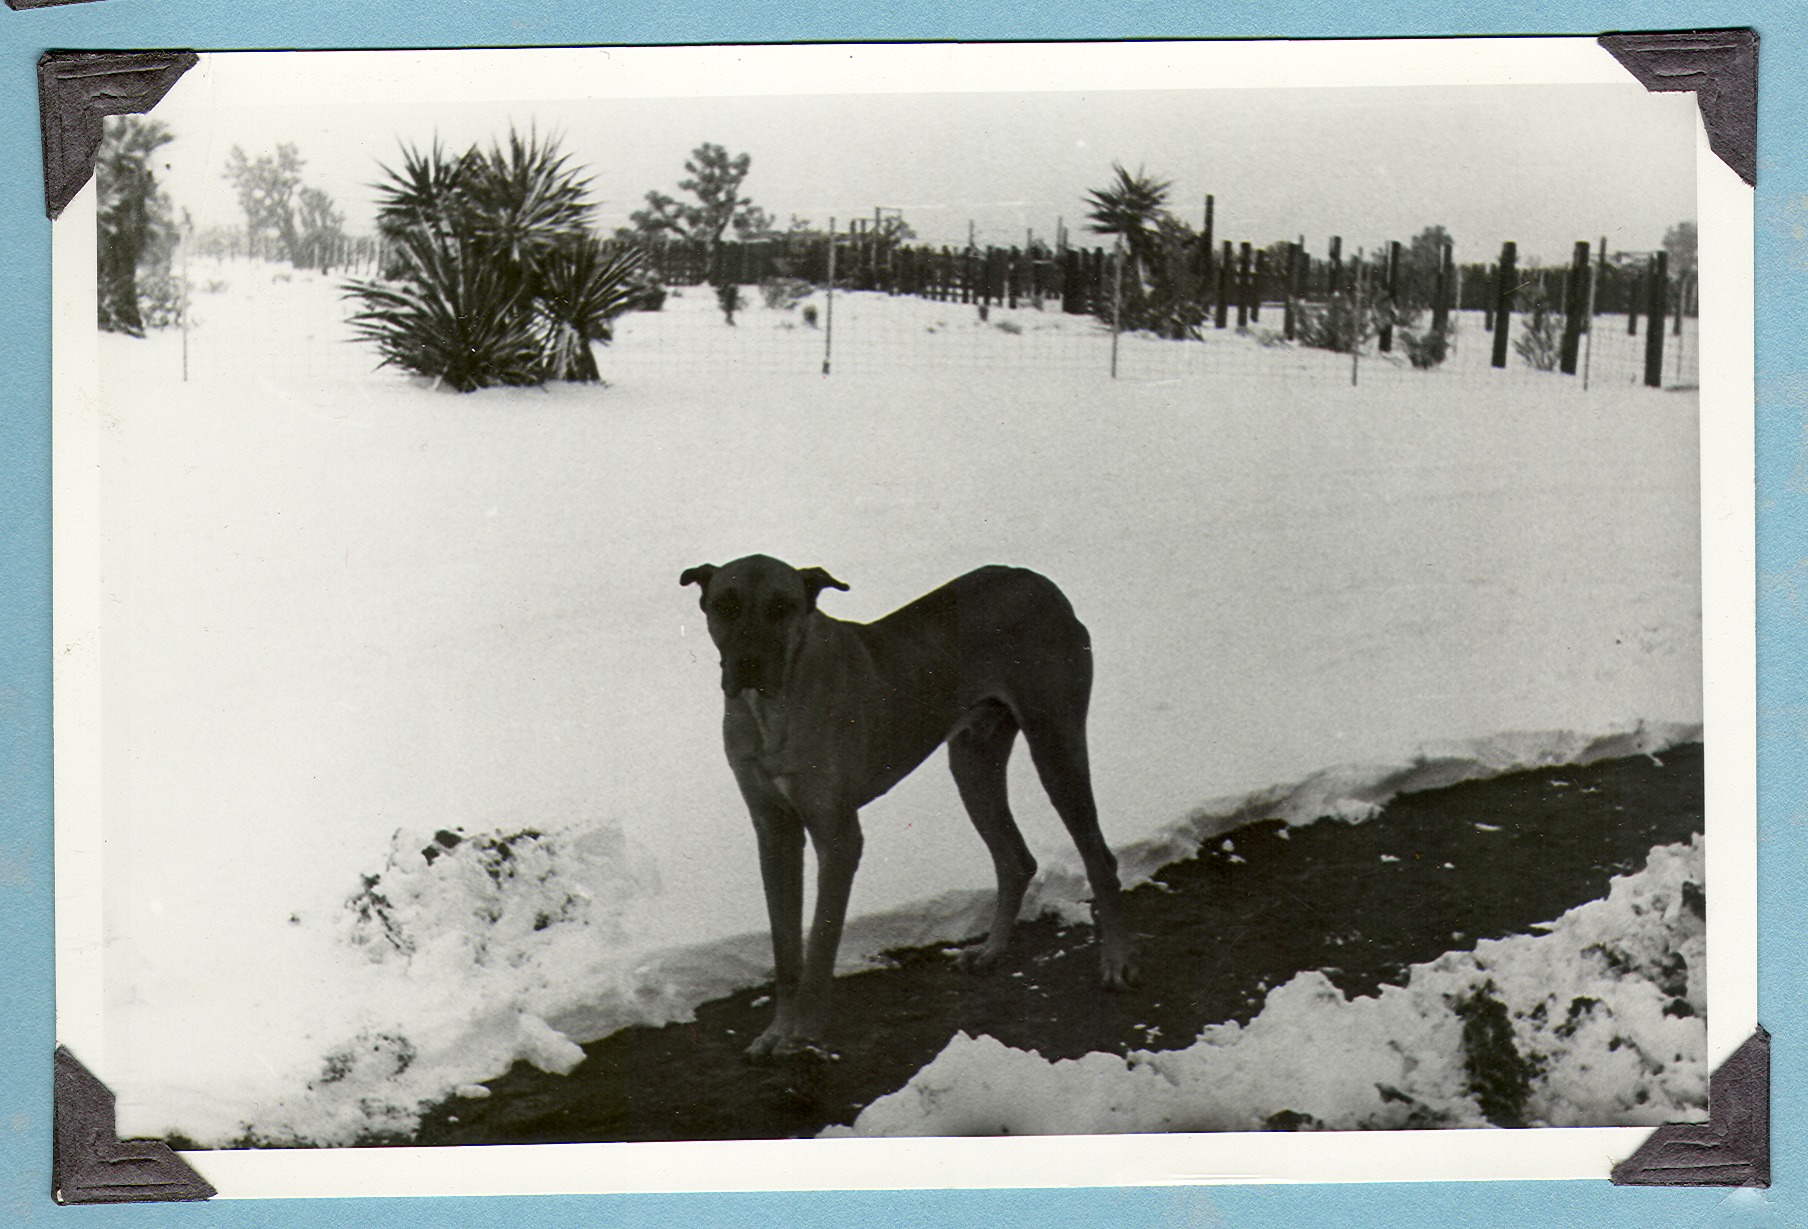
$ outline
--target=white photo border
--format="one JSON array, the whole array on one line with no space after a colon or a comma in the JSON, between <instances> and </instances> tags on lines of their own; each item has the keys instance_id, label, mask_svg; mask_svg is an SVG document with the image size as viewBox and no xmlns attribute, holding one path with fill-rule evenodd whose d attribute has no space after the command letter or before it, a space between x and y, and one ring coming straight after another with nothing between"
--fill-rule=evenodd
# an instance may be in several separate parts
<instances>
[{"instance_id":1,"label":"white photo border","mask_svg":"<svg viewBox=\"0 0 1808 1229\"><path fill-rule=\"evenodd\" d=\"M1601 1180L1650 1133L1643 1127L1480 1131L1175 1134L1052 1138L845 1140L191 1152L186 1157L227 1199L599 1193L1540 1179ZM531 74L534 98L1140 89L1321 88L1367 85L1625 84L1628 75L1591 37L1442 40L817 45L204 54L189 86L204 88L215 57L256 57L264 102L301 102L330 89L338 102L519 101L521 74ZM1701 242L1701 422L1704 720L1706 729L1709 1059L1717 1067L1757 1026L1755 553L1752 192L1710 151L1698 121L1697 185ZM94 187L88 186L53 228L53 445L57 1006L58 1036L105 1080L101 984L100 696L106 684L99 612L100 493L109 449L96 396Z\"/></svg>"}]
</instances>

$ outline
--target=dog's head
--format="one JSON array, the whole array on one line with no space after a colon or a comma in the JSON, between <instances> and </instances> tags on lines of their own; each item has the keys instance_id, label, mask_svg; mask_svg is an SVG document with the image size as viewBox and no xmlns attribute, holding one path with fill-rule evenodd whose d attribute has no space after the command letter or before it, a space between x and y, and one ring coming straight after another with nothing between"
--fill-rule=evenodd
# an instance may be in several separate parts
<instances>
[{"instance_id":1,"label":"dog's head","mask_svg":"<svg viewBox=\"0 0 1808 1229\"><path fill-rule=\"evenodd\" d=\"M751 689L768 696L782 684L791 653L799 642L807 617L815 610L817 597L823 588L849 589L821 567L798 569L765 555L752 555L721 566L706 564L685 569L680 578L681 585L698 584L701 588L700 605L706 616L708 631L720 654L723 692L732 695Z\"/></svg>"}]
</instances>

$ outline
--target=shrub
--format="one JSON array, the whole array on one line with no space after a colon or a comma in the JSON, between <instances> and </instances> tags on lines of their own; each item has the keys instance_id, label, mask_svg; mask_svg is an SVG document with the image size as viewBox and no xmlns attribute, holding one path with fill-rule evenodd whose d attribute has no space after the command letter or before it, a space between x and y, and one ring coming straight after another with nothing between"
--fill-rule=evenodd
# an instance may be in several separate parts
<instances>
[{"instance_id":1,"label":"shrub","mask_svg":"<svg viewBox=\"0 0 1808 1229\"><path fill-rule=\"evenodd\" d=\"M810 283L794 277L773 277L761 283L760 288L763 299L767 307L774 310L792 310L815 289Z\"/></svg>"},{"instance_id":2,"label":"shrub","mask_svg":"<svg viewBox=\"0 0 1808 1229\"><path fill-rule=\"evenodd\" d=\"M725 281L715 286L717 301L728 325L735 325L734 314L743 307L745 302L738 285L731 281Z\"/></svg>"},{"instance_id":3,"label":"shrub","mask_svg":"<svg viewBox=\"0 0 1808 1229\"><path fill-rule=\"evenodd\" d=\"M1302 345L1344 353L1351 353L1375 331L1372 311L1365 309L1359 312L1352 296L1339 291L1324 304L1299 304L1296 316L1296 337Z\"/></svg>"},{"instance_id":4,"label":"shrub","mask_svg":"<svg viewBox=\"0 0 1808 1229\"><path fill-rule=\"evenodd\" d=\"M1198 258L1199 238L1188 226L1165 214L1139 235L1135 254L1126 246L1121 283L1121 301L1114 310L1109 294L1095 313L1108 326L1115 318L1123 330L1147 332L1168 340L1197 340L1210 313L1202 288Z\"/></svg>"},{"instance_id":5,"label":"shrub","mask_svg":"<svg viewBox=\"0 0 1808 1229\"><path fill-rule=\"evenodd\" d=\"M1560 326L1557 316L1552 310L1541 285L1534 284L1532 299L1519 336L1514 342L1515 351L1534 369L1547 372L1557 369L1560 356Z\"/></svg>"},{"instance_id":6,"label":"shrub","mask_svg":"<svg viewBox=\"0 0 1808 1229\"><path fill-rule=\"evenodd\" d=\"M1416 369L1427 370L1442 364L1448 356L1456 333L1456 316L1448 317L1443 328L1421 329L1419 311L1401 312L1395 320L1410 364Z\"/></svg>"},{"instance_id":7,"label":"shrub","mask_svg":"<svg viewBox=\"0 0 1808 1229\"><path fill-rule=\"evenodd\" d=\"M635 278L628 310L642 312L661 312L668 295L667 288L655 281L644 266Z\"/></svg>"},{"instance_id":8,"label":"shrub","mask_svg":"<svg viewBox=\"0 0 1808 1229\"><path fill-rule=\"evenodd\" d=\"M611 341L613 319L645 297L644 258L632 248L605 245L584 228L591 210L586 185L550 141L510 132L508 145L450 156L437 144L426 152L404 147L402 163L379 186L378 226L388 245L380 280L347 282L345 291L362 305L351 319L356 335L377 345L383 362L469 391L494 385L536 385L550 380L597 381L600 377L590 346Z\"/></svg>"},{"instance_id":9,"label":"shrub","mask_svg":"<svg viewBox=\"0 0 1808 1229\"><path fill-rule=\"evenodd\" d=\"M1415 369L1427 370L1438 366L1448 357L1450 329L1433 329L1421 332L1406 328L1400 334L1410 363Z\"/></svg>"}]
</instances>

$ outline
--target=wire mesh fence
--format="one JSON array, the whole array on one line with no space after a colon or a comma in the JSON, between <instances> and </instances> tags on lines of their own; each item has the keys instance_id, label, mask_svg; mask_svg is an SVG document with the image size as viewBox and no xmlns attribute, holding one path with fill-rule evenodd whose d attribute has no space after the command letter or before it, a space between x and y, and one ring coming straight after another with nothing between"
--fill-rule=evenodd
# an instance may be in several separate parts
<instances>
[{"instance_id":1,"label":"wire mesh fence","mask_svg":"<svg viewBox=\"0 0 1808 1229\"><path fill-rule=\"evenodd\" d=\"M1486 296L1457 296L1442 316L1448 352L1439 364L1421 371L1409 359L1408 337L1431 327L1432 313L1400 314L1386 331L1370 328L1352 339L1313 334L1305 322L1337 305L1301 296L1270 297L1285 284L1276 280L1212 311L1179 339L1112 327L1112 254L1077 261L1086 280L1077 288L1057 259L1019 264L1024 277L1013 285L1010 260L923 264L916 282L864 289L858 262L836 269L836 287L798 275L814 268L747 267L740 273L765 279L735 286L733 318L707 264L697 263L665 285L656 310L633 311L616 320L614 342L597 353L603 378L613 383L684 371L806 376L882 376L928 370L1112 377L1132 381L1274 378L1350 382L1433 380L1460 383L1536 376L1592 388L1650 383L1652 316L1636 311L1582 313L1573 374L1541 370L1562 320L1514 310L1506 319L1505 366L1497 366L1496 312L1479 305ZM376 350L355 340L346 320L355 307L343 290L348 276L368 276L377 263L326 273L258 259L209 256L186 264L189 298L179 354L170 346L171 373L198 384L258 378L335 383L402 376L379 371ZM1657 316L1662 339L1658 386L1685 389L1699 384L1699 320L1691 314ZM974 281L942 277L976 270Z\"/></svg>"}]
</instances>

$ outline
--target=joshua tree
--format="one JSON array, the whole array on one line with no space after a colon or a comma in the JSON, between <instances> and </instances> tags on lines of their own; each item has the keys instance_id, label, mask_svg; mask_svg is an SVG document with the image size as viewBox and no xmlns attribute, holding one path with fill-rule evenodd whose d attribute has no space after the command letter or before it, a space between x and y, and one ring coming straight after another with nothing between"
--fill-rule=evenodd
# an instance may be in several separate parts
<instances>
[{"instance_id":1,"label":"joshua tree","mask_svg":"<svg viewBox=\"0 0 1808 1229\"><path fill-rule=\"evenodd\" d=\"M301 187L301 169L304 164L294 144L279 143L274 154L262 155L254 160L248 158L241 147L234 146L229 154L224 175L232 183L246 216L248 232L255 256L259 236L268 233L274 235L281 257L296 263L301 245L296 216L296 196Z\"/></svg>"},{"instance_id":2,"label":"joshua tree","mask_svg":"<svg viewBox=\"0 0 1808 1229\"><path fill-rule=\"evenodd\" d=\"M771 218L740 193L740 187L752 164L748 153L731 156L723 146L706 142L694 149L685 164L689 177L679 182L679 188L695 198L694 203L676 199L654 190L646 194L647 208L630 215L635 227L644 234L668 233L709 246L712 257L731 225L743 235L771 229Z\"/></svg>"},{"instance_id":3,"label":"joshua tree","mask_svg":"<svg viewBox=\"0 0 1808 1229\"><path fill-rule=\"evenodd\" d=\"M344 216L326 192L314 187L302 187L298 194L297 224L298 244L294 262L299 266L317 268L323 273L328 272L344 238L343 224Z\"/></svg>"}]
</instances>

